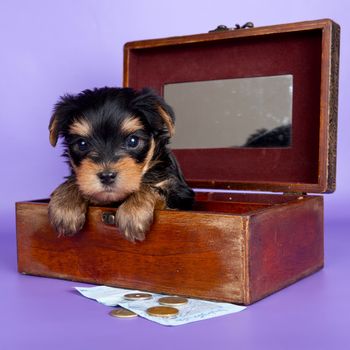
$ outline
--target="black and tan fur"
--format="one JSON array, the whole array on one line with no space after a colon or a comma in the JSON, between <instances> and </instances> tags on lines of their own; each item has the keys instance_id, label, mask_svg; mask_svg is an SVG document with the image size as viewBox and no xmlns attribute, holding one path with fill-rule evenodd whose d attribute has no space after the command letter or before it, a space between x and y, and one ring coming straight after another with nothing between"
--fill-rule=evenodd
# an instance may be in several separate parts
<instances>
[{"instance_id":1,"label":"black and tan fur","mask_svg":"<svg viewBox=\"0 0 350 350\"><path fill-rule=\"evenodd\" d=\"M193 203L194 193L186 184L179 167L173 154L167 147L170 138L174 132L174 114L170 106L160 97L148 89L137 91L130 88L106 88L86 90L77 95L64 95L56 105L50 123L50 143L55 146L59 137L63 137L65 149L64 156L68 157L71 173L67 180L52 193L49 205L49 215L51 223L59 235L73 235L80 231L84 225L87 208L90 203L101 205L115 204L119 205L116 211L116 223L120 232L130 241L143 240L152 223L155 208L190 209Z\"/></svg>"}]
</instances>

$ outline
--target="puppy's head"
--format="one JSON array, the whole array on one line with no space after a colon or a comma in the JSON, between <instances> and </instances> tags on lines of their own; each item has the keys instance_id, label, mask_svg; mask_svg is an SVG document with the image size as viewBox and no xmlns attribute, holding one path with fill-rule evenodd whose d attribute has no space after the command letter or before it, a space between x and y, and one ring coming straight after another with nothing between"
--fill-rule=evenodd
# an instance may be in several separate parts
<instances>
[{"instance_id":1,"label":"puppy's head","mask_svg":"<svg viewBox=\"0 0 350 350\"><path fill-rule=\"evenodd\" d=\"M130 194L139 189L143 175L152 167L152 163L157 156L165 147L174 131L174 114L171 108L158 96L148 89L138 91L128 88L102 88L91 90L86 90L77 95L64 95L55 106L53 115L50 122L50 143L55 146L59 137L63 137L65 148L64 155L68 157L71 168L81 192L90 199L99 203L113 202L122 200Z\"/></svg>"}]
</instances>

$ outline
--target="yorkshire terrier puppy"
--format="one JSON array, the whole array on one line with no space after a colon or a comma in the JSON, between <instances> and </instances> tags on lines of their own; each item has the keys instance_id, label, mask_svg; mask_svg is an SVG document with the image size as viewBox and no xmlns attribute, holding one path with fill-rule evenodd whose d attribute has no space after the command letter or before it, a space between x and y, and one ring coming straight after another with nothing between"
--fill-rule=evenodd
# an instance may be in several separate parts
<instances>
[{"instance_id":1,"label":"yorkshire terrier puppy","mask_svg":"<svg viewBox=\"0 0 350 350\"><path fill-rule=\"evenodd\" d=\"M174 131L175 116L171 108L164 100L149 89L139 91L129 88L105 88L86 90L77 95L65 95L57 102L49 125L51 146L55 146L59 137L63 137L65 154L72 174L52 193L49 205L49 220L59 235L71 236L80 231L85 223L86 214L89 204L105 205L118 204L115 216L117 227L124 237L130 241L143 240L153 221L155 207L188 210L193 206L194 193L186 183L175 157L167 146Z\"/></svg>"}]
</instances>

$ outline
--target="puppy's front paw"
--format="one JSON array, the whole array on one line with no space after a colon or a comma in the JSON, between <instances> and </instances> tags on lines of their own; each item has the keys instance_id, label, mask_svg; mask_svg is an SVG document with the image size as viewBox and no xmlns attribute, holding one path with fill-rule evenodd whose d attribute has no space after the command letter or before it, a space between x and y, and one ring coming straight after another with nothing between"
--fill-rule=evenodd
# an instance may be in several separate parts
<instances>
[{"instance_id":1,"label":"puppy's front paw","mask_svg":"<svg viewBox=\"0 0 350 350\"><path fill-rule=\"evenodd\" d=\"M58 187L52 194L48 208L49 219L51 224L55 229L59 236L72 236L81 230L85 222L86 214L88 203L80 194L74 181L70 179Z\"/></svg>"},{"instance_id":2,"label":"puppy's front paw","mask_svg":"<svg viewBox=\"0 0 350 350\"><path fill-rule=\"evenodd\" d=\"M49 217L51 224L57 232L59 236L72 236L81 230L85 222L85 215L86 217L85 211L78 207L73 208L71 207L62 207L49 203Z\"/></svg>"},{"instance_id":3,"label":"puppy's front paw","mask_svg":"<svg viewBox=\"0 0 350 350\"><path fill-rule=\"evenodd\" d=\"M116 225L127 240L134 242L136 240L143 241L147 232L150 228L153 222L154 212L155 208L165 208L165 201L163 196L162 196L151 188L143 185L140 190L132 194L118 209L116 213Z\"/></svg>"},{"instance_id":4,"label":"puppy's front paw","mask_svg":"<svg viewBox=\"0 0 350 350\"><path fill-rule=\"evenodd\" d=\"M146 233L149 229L153 222L153 208L150 208L148 204L143 207L136 207L127 201L119 207L116 213L116 224L119 230L126 239L132 242L139 241L144 241Z\"/></svg>"}]
</instances>

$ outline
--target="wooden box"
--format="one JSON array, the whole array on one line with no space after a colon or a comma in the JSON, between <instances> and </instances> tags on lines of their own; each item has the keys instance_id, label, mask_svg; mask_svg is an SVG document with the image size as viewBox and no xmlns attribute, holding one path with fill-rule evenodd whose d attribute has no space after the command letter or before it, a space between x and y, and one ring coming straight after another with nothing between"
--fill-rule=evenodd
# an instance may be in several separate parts
<instances>
[{"instance_id":1,"label":"wooden box","mask_svg":"<svg viewBox=\"0 0 350 350\"><path fill-rule=\"evenodd\" d=\"M335 188L336 133L339 35L339 26L329 19L308 22L135 42L126 44L124 54L124 85L138 88L149 86L162 94L165 84L288 74L293 76L292 142L290 147L241 147L182 149L174 150L189 185L207 190L197 191L195 204L192 211L157 210L152 228L144 242L133 244L123 239L108 219L115 209L90 206L86 224L81 232L74 237L58 238L49 225L47 211L48 199L16 203L17 226L18 270L22 273L171 294L244 304L250 304L322 268L323 264L323 196L306 194L332 192ZM281 192L276 194L239 193L222 190L240 190Z\"/></svg>"}]
</instances>

